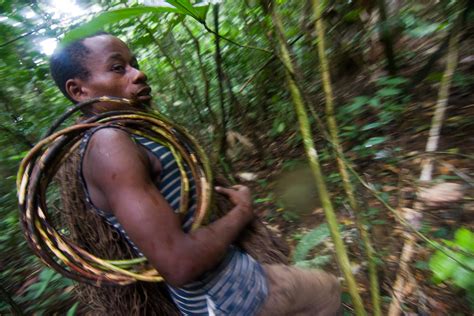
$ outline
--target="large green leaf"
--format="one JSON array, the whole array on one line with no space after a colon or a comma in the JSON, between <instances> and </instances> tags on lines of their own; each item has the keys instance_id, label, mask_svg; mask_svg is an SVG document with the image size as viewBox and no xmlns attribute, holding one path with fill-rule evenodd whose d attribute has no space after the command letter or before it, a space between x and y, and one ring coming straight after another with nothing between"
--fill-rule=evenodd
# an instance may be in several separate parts
<instances>
[{"instance_id":1,"label":"large green leaf","mask_svg":"<svg viewBox=\"0 0 474 316\"><path fill-rule=\"evenodd\" d=\"M40 279L38 283L38 288L36 292L35 291L34 299L38 299L41 295L46 289L53 278L55 274L54 270L47 268L46 268L41 271L40 275Z\"/></svg>"},{"instance_id":2,"label":"large green leaf","mask_svg":"<svg viewBox=\"0 0 474 316\"><path fill-rule=\"evenodd\" d=\"M170 13L187 14L187 13L178 8L174 8L166 6L145 6L141 7L127 8L105 12L94 18L90 21L72 30L66 34L62 42L64 44L66 44L77 39L91 35L103 29L104 25L108 25L127 19L135 17L148 13Z\"/></svg>"},{"instance_id":3,"label":"large green leaf","mask_svg":"<svg viewBox=\"0 0 474 316\"><path fill-rule=\"evenodd\" d=\"M309 260L305 260L296 262L295 265L297 267L307 269L321 268L325 265L331 261L332 257L331 255L324 255L320 256L315 256L313 259Z\"/></svg>"},{"instance_id":4,"label":"large green leaf","mask_svg":"<svg viewBox=\"0 0 474 316\"><path fill-rule=\"evenodd\" d=\"M474 253L474 233L473 233L469 230L465 228L461 228L456 231L455 236L456 244L460 246L463 250L469 252Z\"/></svg>"},{"instance_id":5,"label":"large green leaf","mask_svg":"<svg viewBox=\"0 0 474 316\"><path fill-rule=\"evenodd\" d=\"M205 24L205 20L209 6L207 5L201 5L193 6L193 4L188 0L166 0L167 2L183 12L183 13L192 17L198 21Z\"/></svg>"},{"instance_id":6,"label":"large green leaf","mask_svg":"<svg viewBox=\"0 0 474 316\"><path fill-rule=\"evenodd\" d=\"M294 255L294 262L304 261L311 250L318 245L322 243L325 239L329 237L329 230L327 224L321 224L306 234L301 240L296 247Z\"/></svg>"},{"instance_id":7,"label":"large green leaf","mask_svg":"<svg viewBox=\"0 0 474 316\"><path fill-rule=\"evenodd\" d=\"M389 87L385 87L385 88L378 90L376 93L378 96L385 97L395 96L401 93L402 91L401 89Z\"/></svg>"},{"instance_id":8,"label":"large green leaf","mask_svg":"<svg viewBox=\"0 0 474 316\"><path fill-rule=\"evenodd\" d=\"M459 266L458 267L453 274L453 280L456 285L466 290L474 286L474 273L463 268L463 267Z\"/></svg>"},{"instance_id":9,"label":"large green leaf","mask_svg":"<svg viewBox=\"0 0 474 316\"><path fill-rule=\"evenodd\" d=\"M429 263L430 268L433 272L436 279L443 281L451 277L453 273L456 269L458 265L455 261L441 252L436 252L434 256L431 259ZM452 255L452 252L449 253Z\"/></svg>"},{"instance_id":10,"label":"large green leaf","mask_svg":"<svg viewBox=\"0 0 474 316\"><path fill-rule=\"evenodd\" d=\"M77 307L78 309L79 302L76 302L68 311L66 316L72 316L76 315Z\"/></svg>"},{"instance_id":11,"label":"large green leaf","mask_svg":"<svg viewBox=\"0 0 474 316\"><path fill-rule=\"evenodd\" d=\"M380 144L384 142L388 139L388 137L382 136L380 137L373 137L369 139L365 142L363 146L369 148L367 147L372 147L376 145Z\"/></svg>"}]
</instances>

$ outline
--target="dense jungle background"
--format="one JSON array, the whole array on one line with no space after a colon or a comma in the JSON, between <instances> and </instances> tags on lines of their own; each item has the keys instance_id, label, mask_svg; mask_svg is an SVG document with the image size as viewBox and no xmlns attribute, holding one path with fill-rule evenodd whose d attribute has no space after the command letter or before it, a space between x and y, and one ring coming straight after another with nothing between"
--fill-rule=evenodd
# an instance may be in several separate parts
<instances>
[{"instance_id":1,"label":"dense jungle background","mask_svg":"<svg viewBox=\"0 0 474 316\"><path fill-rule=\"evenodd\" d=\"M329 270L341 277L344 291L342 298L345 315L471 315L474 310L474 206L473 194L474 104L474 24L473 1L460 0L240 0L203 3L184 0L162 1L10 1L0 0L0 178L0 314L70 315L86 313L87 307L76 302L73 293L74 283L42 265L27 246L20 227L15 183L19 162L69 104L54 85L49 73L49 56L66 33L71 37L103 29L123 39L132 47L153 89L154 107L191 131L202 143L213 162L231 181L252 187L257 211L271 230L285 238L292 250L292 261L296 266ZM175 6L174 14L152 9Z\"/></svg>"}]
</instances>

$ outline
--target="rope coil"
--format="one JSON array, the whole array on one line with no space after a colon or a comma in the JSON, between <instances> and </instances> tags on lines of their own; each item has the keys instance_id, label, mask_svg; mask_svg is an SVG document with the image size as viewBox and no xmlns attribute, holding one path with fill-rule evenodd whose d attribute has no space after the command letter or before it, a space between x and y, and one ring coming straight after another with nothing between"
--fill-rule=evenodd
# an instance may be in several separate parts
<instances>
[{"instance_id":1,"label":"rope coil","mask_svg":"<svg viewBox=\"0 0 474 316\"><path fill-rule=\"evenodd\" d=\"M134 110L126 110L103 113L89 118L81 123L56 131L63 122L73 114L86 106L99 102L109 102L127 105L133 105L132 101L120 98L100 97L76 105L67 110L52 126L46 134L28 153L20 164L17 179L17 187L22 228L29 245L36 255L47 265L69 278L99 286L103 284L116 284L123 285L138 281L158 282L163 280L159 273L150 265L144 257L122 260L106 260L95 256L69 240L48 222L47 188L61 165L79 145L85 133L90 129L105 125L117 126L129 133L145 137L169 148L178 164L182 177L180 213L187 213L190 196L189 183L183 163L187 164L196 183L197 205L191 230L196 229L205 221L210 211L212 174L207 156L194 138L183 128L175 124L159 113L151 113Z\"/></svg>"}]
</instances>

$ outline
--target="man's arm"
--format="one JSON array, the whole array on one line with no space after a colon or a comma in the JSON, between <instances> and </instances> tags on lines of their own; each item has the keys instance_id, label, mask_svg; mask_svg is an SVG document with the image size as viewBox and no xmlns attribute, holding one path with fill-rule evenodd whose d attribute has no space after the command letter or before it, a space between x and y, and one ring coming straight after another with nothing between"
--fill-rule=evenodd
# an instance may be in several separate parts
<instances>
[{"instance_id":1,"label":"man's arm","mask_svg":"<svg viewBox=\"0 0 474 316\"><path fill-rule=\"evenodd\" d=\"M228 195L235 206L227 215L207 226L187 234L183 232L180 221L152 181L150 175L149 162L144 154L125 132L115 129L101 129L93 135L84 159L84 175L90 188L94 188L107 207L117 218L131 239L165 279L169 283L174 286L181 286L194 280L220 262L229 246L237 237L240 232L253 218L250 193L246 187L238 186L234 189L218 188L218 192Z\"/></svg>"}]
</instances>

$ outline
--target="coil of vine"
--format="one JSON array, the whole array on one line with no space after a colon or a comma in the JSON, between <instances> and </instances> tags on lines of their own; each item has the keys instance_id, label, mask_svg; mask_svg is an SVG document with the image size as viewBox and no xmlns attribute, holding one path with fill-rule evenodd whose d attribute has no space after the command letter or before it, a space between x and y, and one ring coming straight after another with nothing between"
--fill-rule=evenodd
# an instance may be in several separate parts
<instances>
[{"instance_id":1,"label":"coil of vine","mask_svg":"<svg viewBox=\"0 0 474 316\"><path fill-rule=\"evenodd\" d=\"M29 245L35 254L47 265L68 278L98 286L105 284L114 284L123 285L139 281L158 282L163 280L158 271L148 264L145 256L123 260L108 260L95 256L70 240L56 227L52 225L47 200L47 190L59 168L78 147L83 137L89 130L102 126L118 127L134 135L142 136L169 148L178 164L182 178L180 213L187 213L187 204L190 197L189 182L184 165L188 166L195 181L197 194L197 208L193 221L192 229L198 228L208 216L212 197L212 174L207 156L194 138L182 127L177 125L158 112L145 112L134 109L108 112L95 115L71 126L62 129L58 128L70 117L88 105L100 102L110 102L130 106L134 104L131 100L104 96L86 101L73 106L57 119L45 135L28 153L20 164L17 179L17 185L21 226Z\"/></svg>"}]
</instances>

